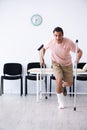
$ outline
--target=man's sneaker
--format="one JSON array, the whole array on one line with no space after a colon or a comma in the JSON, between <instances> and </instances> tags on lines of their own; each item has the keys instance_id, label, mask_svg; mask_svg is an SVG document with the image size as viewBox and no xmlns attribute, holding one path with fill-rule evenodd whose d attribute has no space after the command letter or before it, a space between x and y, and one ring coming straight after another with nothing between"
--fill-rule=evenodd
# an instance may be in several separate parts
<instances>
[{"instance_id":1,"label":"man's sneaker","mask_svg":"<svg viewBox=\"0 0 87 130\"><path fill-rule=\"evenodd\" d=\"M62 91L64 96L68 95L67 94L67 92L66 87L62 87Z\"/></svg>"}]
</instances>

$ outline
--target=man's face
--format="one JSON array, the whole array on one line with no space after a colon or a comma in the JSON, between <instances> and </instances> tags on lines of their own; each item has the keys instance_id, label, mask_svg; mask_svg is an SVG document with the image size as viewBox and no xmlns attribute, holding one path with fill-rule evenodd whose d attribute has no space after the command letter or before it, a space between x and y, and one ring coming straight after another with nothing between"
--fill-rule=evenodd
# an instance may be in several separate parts
<instances>
[{"instance_id":1,"label":"man's face","mask_svg":"<svg viewBox=\"0 0 87 130\"><path fill-rule=\"evenodd\" d=\"M55 40L57 43L61 43L63 39L63 35L62 32L56 32L55 30L54 35Z\"/></svg>"}]
</instances>

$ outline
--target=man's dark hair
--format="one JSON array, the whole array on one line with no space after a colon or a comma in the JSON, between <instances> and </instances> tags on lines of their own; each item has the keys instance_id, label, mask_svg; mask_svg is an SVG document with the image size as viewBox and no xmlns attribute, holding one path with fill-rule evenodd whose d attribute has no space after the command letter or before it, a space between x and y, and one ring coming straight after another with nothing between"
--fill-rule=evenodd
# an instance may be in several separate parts
<instances>
[{"instance_id":1,"label":"man's dark hair","mask_svg":"<svg viewBox=\"0 0 87 130\"><path fill-rule=\"evenodd\" d=\"M56 32L61 32L63 36L64 33L62 28L60 27L56 27L55 29L54 27L53 34L56 30Z\"/></svg>"}]
</instances>

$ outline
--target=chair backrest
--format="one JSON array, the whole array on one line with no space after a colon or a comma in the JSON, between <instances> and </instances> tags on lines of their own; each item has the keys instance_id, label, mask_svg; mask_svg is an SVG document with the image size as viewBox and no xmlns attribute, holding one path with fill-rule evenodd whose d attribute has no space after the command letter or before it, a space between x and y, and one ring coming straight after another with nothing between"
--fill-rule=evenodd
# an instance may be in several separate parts
<instances>
[{"instance_id":1,"label":"chair backrest","mask_svg":"<svg viewBox=\"0 0 87 130\"><path fill-rule=\"evenodd\" d=\"M77 64L77 68L78 68L82 69L83 67L86 63L87 62L80 62Z\"/></svg>"},{"instance_id":2,"label":"chair backrest","mask_svg":"<svg viewBox=\"0 0 87 130\"><path fill-rule=\"evenodd\" d=\"M40 68L40 62L31 62L27 64L27 70L34 68ZM28 70L27 73L29 73Z\"/></svg>"},{"instance_id":3,"label":"chair backrest","mask_svg":"<svg viewBox=\"0 0 87 130\"><path fill-rule=\"evenodd\" d=\"M3 70L4 76L5 74L10 75L21 75L22 73L22 65L19 63L8 63L4 64Z\"/></svg>"}]
</instances>

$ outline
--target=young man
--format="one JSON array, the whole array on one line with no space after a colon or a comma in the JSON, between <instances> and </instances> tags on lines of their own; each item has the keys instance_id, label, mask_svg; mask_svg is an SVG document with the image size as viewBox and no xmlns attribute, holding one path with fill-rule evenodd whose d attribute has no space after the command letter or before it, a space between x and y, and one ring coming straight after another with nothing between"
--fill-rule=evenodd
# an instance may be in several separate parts
<instances>
[{"instance_id":1,"label":"young man","mask_svg":"<svg viewBox=\"0 0 87 130\"><path fill-rule=\"evenodd\" d=\"M57 27L53 30L53 34L54 36L51 40L50 39L48 43L44 44L44 46L40 51L40 63L41 65L45 64L44 61L44 55L47 49L49 48L51 51L51 57L53 69L54 75L56 79L56 90L58 101L58 106L59 104L58 108L60 109L63 109L64 107L63 98L63 94L65 97L67 93L66 88L66 86L72 86L73 80L73 68L72 61L71 57L70 52L74 52L75 54L76 50L76 47L75 43L71 40L65 37L64 38L64 33L62 28L61 27ZM79 48L77 48L77 62L76 60L77 64L82 56L82 50Z\"/></svg>"}]
</instances>

